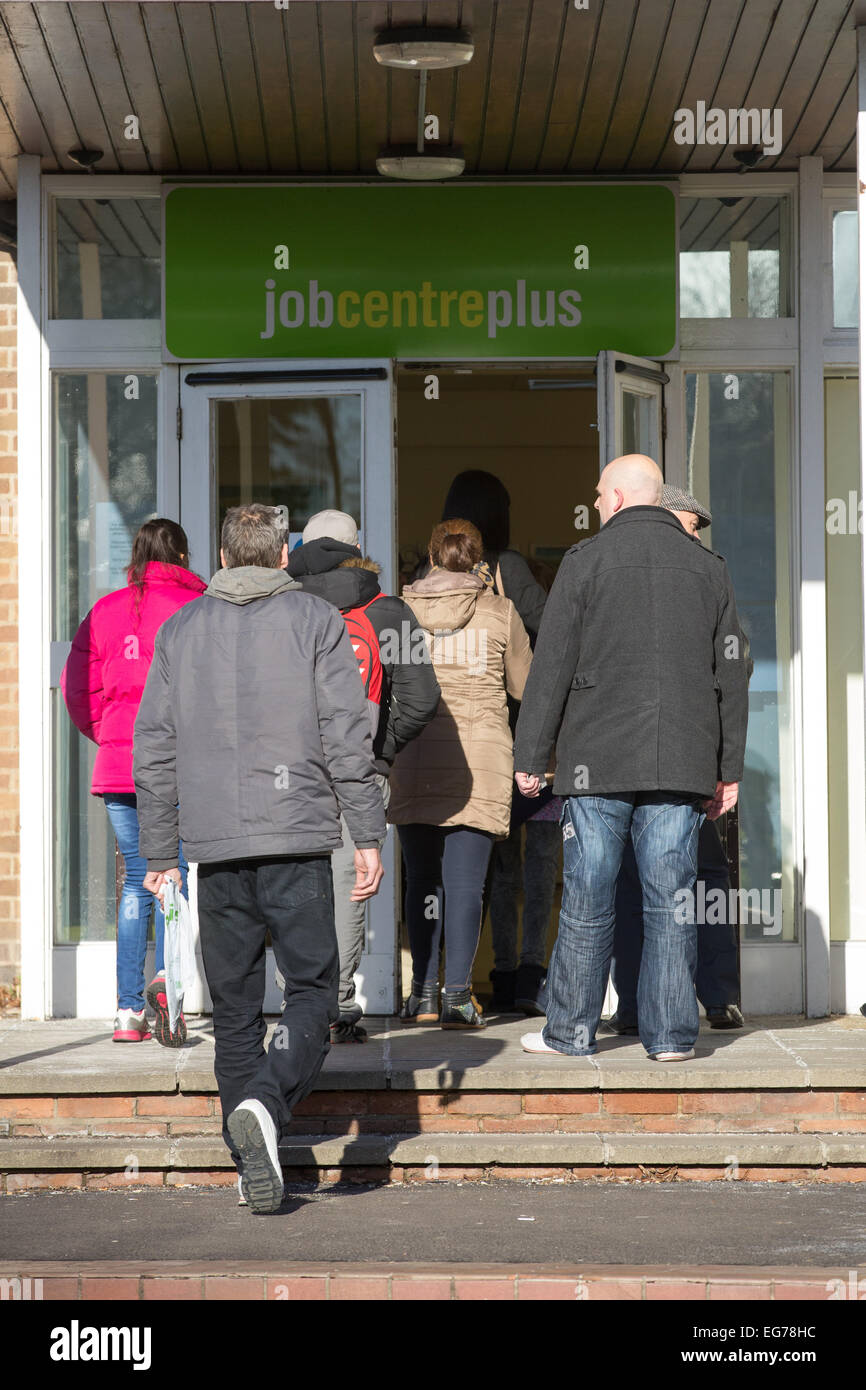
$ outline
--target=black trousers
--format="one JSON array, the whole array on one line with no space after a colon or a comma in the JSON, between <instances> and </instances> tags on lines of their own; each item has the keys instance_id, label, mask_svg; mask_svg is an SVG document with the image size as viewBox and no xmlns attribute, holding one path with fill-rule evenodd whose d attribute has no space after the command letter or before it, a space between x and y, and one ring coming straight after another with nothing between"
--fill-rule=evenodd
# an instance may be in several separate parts
<instances>
[{"instance_id":1,"label":"black trousers","mask_svg":"<svg viewBox=\"0 0 866 1390\"><path fill-rule=\"evenodd\" d=\"M634 1025L637 1021L637 990L643 943L642 893L631 840L626 845L616 893L616 919L611 973L617 996L617 1016L622 1022ZM728 921L726 910L722 922L700 924L697 930L697 966L695 978L696 994L704 1008L723 1007L738 1003L740 998L737 958L737 927ZM728 865L716 825L713 821L705 820L699 833L698 854L698 879L705 882L705 893L720 889L727 904L730 885Z\"/></svg>"},{"instance_id":2,"label":"black trousers","mask_svg":"<svg viewBox=\"0 0 866 1390\"><path fill-rule=\"evenodd\" d=\"M243 1099L257 1099L268 1109L279 1132L290 1121L293 1108L310 1092L330 1047L329 1024L338 1018L339 964L330 856L247 859L198 865L198 908L204 969L213 1004L215 1071L223 1114L223 1136L237 1165L238 1159L225 1126L225 1119ZM269 929L278 968L285 979L284 1009L267 1051L263 1048L266 1029L263 1012L266 977L265 938Z\"/></svg>"}]
</instances>

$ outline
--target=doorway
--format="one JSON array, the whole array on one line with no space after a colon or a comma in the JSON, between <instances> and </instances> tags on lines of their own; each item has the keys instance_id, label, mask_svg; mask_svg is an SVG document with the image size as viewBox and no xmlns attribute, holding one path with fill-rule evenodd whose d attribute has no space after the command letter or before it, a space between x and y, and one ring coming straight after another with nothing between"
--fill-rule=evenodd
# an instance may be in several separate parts
<instances>
[{"instance_id":1,"label":"doorway","mask_svg":"<svg viewBox=\"0 0 866 1390\"><path fill-rule=\"evenodd\" d=\"M398 538L400 587L408 583L418 563L424 559L431 530L441 518L442 507L452 479L463 470L480 469L498 476L510 493L510 546L525 557L543 585L548 587L567 548L599 529L593 503L600 469L595 365L588 363L565 368L518 364L402 367L396 371ZM473 973L475 992L483 998L489 991L489 974L494 965L489 913L484 924ZM561 864L548 929L547 958L555 940L561 892ZM409 987L408 949L404 931L400 942L405 995Z\"/></svg>"}]
</instances>

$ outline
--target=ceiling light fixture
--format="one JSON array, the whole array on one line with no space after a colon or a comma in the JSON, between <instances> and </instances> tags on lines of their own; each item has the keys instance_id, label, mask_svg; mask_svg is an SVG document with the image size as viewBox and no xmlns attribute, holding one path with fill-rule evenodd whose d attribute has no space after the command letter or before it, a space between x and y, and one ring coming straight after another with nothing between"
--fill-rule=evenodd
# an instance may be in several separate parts
<instances>
[{"instance_id":1,"label":"ceiling light fixture","mask_svg":"<svg viewBox=\"0 0 866 1390\"><path fill-rule=\"evenodd\" d=\"M67 156L73 163L84 169L90 169L103 158L103 151L96 149L78 148L67 151Z\"/></svg>"},{"instance_id":2,"label":"ceiling light fixture","mask_svg":"<svg viewBox=\"0 0 866 1390\"><path fill-rule=\"evenodd\" d=\"M472 60L474 47L470 34L463 29L431 28L400 28L382 31L376 37L373 50L376 61L383 65L411 71L445 69L463 66Z\"/></svg>"},{"instance_id":3,"label":"ceiling light fixture","mask_svg":"<svg viewBox=\"0 0 866 1390\"><path fill-rule=\"evenodd\" d=\"M458 147L435 146L436 153L420 152L412 146L395 146L382 151L376 159L376 169L382 176L413 181L432 181L457 177L464 171L465 163L462 152Z\"/></svg>"}]
</instances>

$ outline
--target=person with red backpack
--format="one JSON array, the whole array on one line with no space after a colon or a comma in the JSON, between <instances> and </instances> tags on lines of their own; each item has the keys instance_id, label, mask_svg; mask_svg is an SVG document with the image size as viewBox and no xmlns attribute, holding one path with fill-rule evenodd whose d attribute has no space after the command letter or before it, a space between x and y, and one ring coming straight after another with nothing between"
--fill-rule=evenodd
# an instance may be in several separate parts
<instances>
[{"instance_id":1,"label":"person with red backpack","mask_svg":"<svg viewBox=\"0 0 866 1390\"><path fill-rule=\"evenodd\" d=\"M289 556L287 572L307 592L328 601L340 610L350 634L370 708L375 766L386 809L389 801L389 774L396 754L423 730L436 713L441 693L422 631L410 607L399 598L381 593L378 577L381 567L361 552L356 522L346 513L329 509L313 515L303 531L301 544ZM365 903L354 898L355 850L346 823L341 821L343 845L331 855L340 964L339 1021L331 1026L332 1043L365 1042L367 1034L359 1024L364 1012L356 998L355 978L364 945Z\"/></svg>"}]
</instances>

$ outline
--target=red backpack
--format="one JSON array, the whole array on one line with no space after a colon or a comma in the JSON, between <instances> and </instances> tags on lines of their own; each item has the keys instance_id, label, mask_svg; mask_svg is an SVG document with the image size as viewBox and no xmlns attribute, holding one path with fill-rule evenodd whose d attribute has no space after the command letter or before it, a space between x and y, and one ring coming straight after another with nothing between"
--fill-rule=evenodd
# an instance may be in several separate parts
<instances>
[{"instance_id":1,"label":"red backpack","mask_svg":"<svg viewBox=\"0 0 866 1390\"><path fill-rule=\"evenodd\" d=\"M367 699L376 705L380 704L382 688L382 667L378 638L367 614L368 607L383 595L378 594L364 605L345 611L343 615L357 660Z\"/></svg>"}]
</instances>

